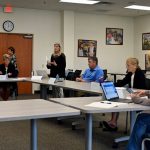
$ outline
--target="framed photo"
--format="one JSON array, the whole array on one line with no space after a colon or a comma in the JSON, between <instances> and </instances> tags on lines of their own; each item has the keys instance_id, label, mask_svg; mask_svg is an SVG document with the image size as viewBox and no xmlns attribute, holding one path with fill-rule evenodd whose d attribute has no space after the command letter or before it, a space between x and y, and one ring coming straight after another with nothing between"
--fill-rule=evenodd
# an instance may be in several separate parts
<instances>
[{"instance_id":1,"label":"framed photo","mask_svg":"<svg viewBox=\"0 0 150 150\"><path fill-rule=\"evenodd\" d=\"M123 45L123 29L117 28L106 28L106 45Z\"/></svg>"},{"instance_id":2,"label":"framed photo","mask_svg":"<svg viewBox=\"0 0 150 150\"><path fill-rule=\"evenodd\" d=\"M145 54L145 69L146 71L150 71L150 54Z\"/></svg>"},{"instance_id":3,"label":"framed photo","mask_svg":"<svg viewBox=\"0 0 150 150\"><path fill-rule=\"evenodd\" d=\"M78 42L78 52L77 56L79 57L83 57L96 56L97 46L97 41L95 40L87 40L79 39Z\"/></svg>"},{"instance_id":4,"label":"framed photo","mask_svg":"<svg viewBox=\"0 0 150 150\"><path fill-rule=\"evenodd\" d=\"M143 33L142 36L142 50L150 50L150 33Z\"/></svg>"}]
</instances>

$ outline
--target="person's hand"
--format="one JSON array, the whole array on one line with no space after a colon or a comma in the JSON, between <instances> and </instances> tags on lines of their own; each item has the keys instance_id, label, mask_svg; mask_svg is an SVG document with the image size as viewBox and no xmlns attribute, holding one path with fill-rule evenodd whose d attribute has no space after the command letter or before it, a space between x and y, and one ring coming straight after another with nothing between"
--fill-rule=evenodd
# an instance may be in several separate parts
<instances>
[{"instance_id":1,"label":"person's hand","mask_svg":"<svg viewBox=\"0 0 150 150\"><path fill-rule=\"evenodd\" d=\"M56 66L57 66L57 64L54 60L53 65Z\"/></svg>"},{"instance_id":2,"label":"person's hand","mask_svg":"<svg viewBox=\"0 0 150 150\"><path fill-rule=\"evenodd\" d=\"M2 75L2 72L0 70L0 75Z\"/></svg>"},{"instance_id":3,"label":"person's hand","mask_svg":"<svg viewBox=\"0 0 150 150\"><path fill-rule=\"evenodd\" d=\"M12 74L13 73L8 73L8 76L11 76Z\"/></svg>"},{"instance_id":4,"label":"person's hand","mask_svg":"<svg viewBox=\"0 0 150 150\"><path fill-rule=\"evenodd\" d=\"M83 79L81 78L76 78L76 81L79 82L83 82Z\"/></svg>"},{"instance_id":5,"label":"person's hand","mask_svg":"<svg viewBox=\"0 0 150 150\"><path fill-rule=\"evenodd\" d=\"M131 98L133 99L141 97L146 95L146 91L144 90L139 90L131 94Z\"/></svg>"}]
</instances>

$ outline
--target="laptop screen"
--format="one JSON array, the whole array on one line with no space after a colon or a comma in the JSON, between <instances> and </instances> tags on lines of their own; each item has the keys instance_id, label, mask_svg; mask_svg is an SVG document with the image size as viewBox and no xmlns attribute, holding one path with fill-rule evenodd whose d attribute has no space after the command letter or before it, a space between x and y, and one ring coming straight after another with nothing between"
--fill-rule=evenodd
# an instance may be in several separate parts
<instances>
[{"instance_id":1,"label":"laptop screen","mask_svg":"<svg viewBox=\"0 0 150 150\"><path fill-rule=\"evenodd\" d=\"M118 94L113 82L104 82L100 84L102 85L101 86L104 94L107 100L115 99L119 98Z\"/></svg>"}]
</instances>

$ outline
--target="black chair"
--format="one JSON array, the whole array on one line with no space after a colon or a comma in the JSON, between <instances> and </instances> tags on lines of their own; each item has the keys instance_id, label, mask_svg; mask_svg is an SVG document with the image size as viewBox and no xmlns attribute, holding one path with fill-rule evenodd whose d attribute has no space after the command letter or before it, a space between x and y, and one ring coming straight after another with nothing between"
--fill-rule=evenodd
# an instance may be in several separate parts
<instances>
[{"instance_id":1,"label":"black chair","mask_svg":"<svg viewBox=\"0 0 150 150\"><path fill-rule=\"evenodd\" d=\"M104 75L104 82L106 80L108 76L107 75L107 69L103 69Z\"/></svg>"},{"instance_id":2,"label":"black chair","mask_svg":"<svg viewBox=\"0 0 150 150\"><path fill-rule=\"evenodd\" d=\"M81 76L81 74L82 70L75 70L74 75L75 80L76 78Z\"/></svg>"},{"instance_id":3,"label":"black chair","mask_svg":"<svg viewBox=\"0 0 150 150\"><path fill-rule=\"evenodd\" d=\"M146 89L149 90L150 90L150 79L148 78L145 79Z\"/></svg>"}]
</instances>

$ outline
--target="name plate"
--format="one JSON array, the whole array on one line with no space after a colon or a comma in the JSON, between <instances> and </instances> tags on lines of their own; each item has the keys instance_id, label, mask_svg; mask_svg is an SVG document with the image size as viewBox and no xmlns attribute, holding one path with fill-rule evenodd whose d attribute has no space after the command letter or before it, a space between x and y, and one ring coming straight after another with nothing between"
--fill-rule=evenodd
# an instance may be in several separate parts
<instances>
[{"instance_id":1,"label":"name plate","mask_svg":"<svg viewBox=\"0 0 150 150\"><path fill-rule=\"evenodd\" d=\"M31 80L42 80L42 76L33 76L32 75Z\"/></svg>"},{"instance_id":2,"label":"name plate","mask_svg":"<svg viewBox=\"0 0 150 150\"><path fill-rule=\"evenodd\" d=\"M56 83L56 78L50 78L48 82L48 83L52 84Z\"/></svg>"},{"instance_id":3,"label":"name plate","mask_svg":"<svg viewBox=\"0 0 150 150\"><path fill-rule=\"evenodd\" d=\"M8 76L6 75L0 75L0 80L7 80L8 78Z\"/></svg>"}]
</instances>

